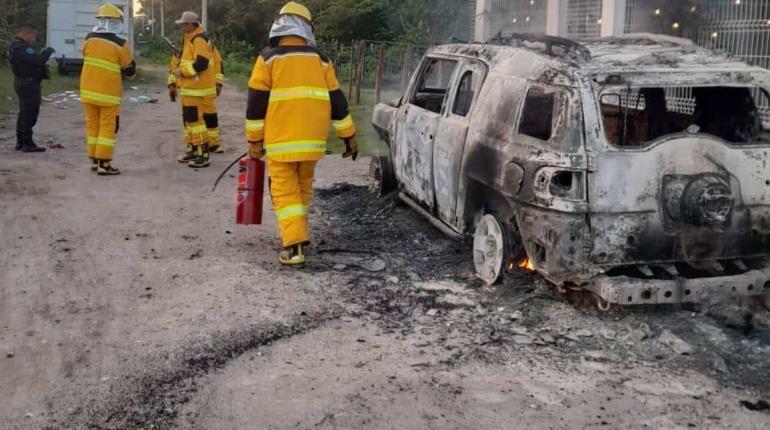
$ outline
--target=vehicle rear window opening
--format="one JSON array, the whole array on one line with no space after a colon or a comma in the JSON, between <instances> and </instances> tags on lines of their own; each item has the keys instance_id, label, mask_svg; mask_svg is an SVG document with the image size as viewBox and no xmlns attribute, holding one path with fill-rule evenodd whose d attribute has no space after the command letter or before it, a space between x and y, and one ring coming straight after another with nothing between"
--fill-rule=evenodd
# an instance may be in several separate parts
<instances>
[{"instance_id":1,"label":"vehicle rear window opening","mask_svg":"<svg viewBox=\"0 0 770 430\"><path fill-rule=\"evenodd\" d=\"M602 118L606 137L611 144L623 147L640 147L663 136L687 131L709 134L735 144L749 144L770 141L766 126L770 121L770 102L766 93L758 88L728 87L645 87L641 88L605 90L601 96Z\"/></svg>"}]
</instances>

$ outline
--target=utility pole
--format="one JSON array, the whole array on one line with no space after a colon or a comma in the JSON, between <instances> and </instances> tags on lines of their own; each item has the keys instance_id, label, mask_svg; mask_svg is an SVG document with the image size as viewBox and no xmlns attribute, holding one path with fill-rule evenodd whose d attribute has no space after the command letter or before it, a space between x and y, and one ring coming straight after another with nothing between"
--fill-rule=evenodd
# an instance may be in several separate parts
<instances>
[{"instance_id":1,"label":"utility pole","mask_svg":"<svg viewBox=\"0 0 770 430\"><path fill-rule=\"evenodd\" d=\"M151 35L154 36L155 34L155 0L151 0L151 16L150 20L151 24Z\"/></svg>"},{"instance_id":2,"label":"utility pole","mask_svg":"<svg viewBox=\"0 0 770 430\"><path fill-rule=\"evenodd\" d=\"M205 28L207 32L211 30L208 27L208 0L202 0L202 24L204 28Z\"/></svg>"},{"instance_id":3,"label":"utility pole","mask_svg":"<svg viewBox=\"0 0 770 430\"><path fill-rule=\"evenodd\" d=\"M160 9L160 20L161 36L165 38L165 15L164 10L165 0L161 0Z\"/></svg>"}]
</instances>

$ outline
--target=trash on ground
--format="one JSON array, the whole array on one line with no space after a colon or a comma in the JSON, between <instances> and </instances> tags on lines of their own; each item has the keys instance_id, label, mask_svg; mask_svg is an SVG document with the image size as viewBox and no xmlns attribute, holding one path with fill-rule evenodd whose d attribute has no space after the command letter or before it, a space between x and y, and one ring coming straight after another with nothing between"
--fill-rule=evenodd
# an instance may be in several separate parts
<instances>
[{"instance_id":1,"label":"trash on ground","mask_svg":"<svg viewBox=\"0 0 770 430\"><path fill-rule=\"evenodd\" d=\"M133 103L149 103L153 104L158 102L158 99L151 98L147 96L139 96L135 97L129 97L129 101Z\"/></svg>"}]
</instances>

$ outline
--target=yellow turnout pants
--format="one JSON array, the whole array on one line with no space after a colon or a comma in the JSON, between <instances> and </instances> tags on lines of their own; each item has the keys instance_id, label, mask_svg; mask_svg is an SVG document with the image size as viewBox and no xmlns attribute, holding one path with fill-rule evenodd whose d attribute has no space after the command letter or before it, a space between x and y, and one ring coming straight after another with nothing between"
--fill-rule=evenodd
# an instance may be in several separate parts
<instances>
[{"instance_id":1,"label":"yellow turnout pants","mask_svg":"<svg viewBox=\"0 0 770 430\"><path fill-rule=\"evenodd\" d=\"M203 120L206 127L209 145L213 147L220 145L219 139L218 116L217 109L215 101L215 97L205 97L200 101ZM187 126L187 121L183 118L183 127L185 143L188 147L193 144L192 134Z\"/></svg>"},{"instance_id":2,"label":"yellow turnout pants","mask_svg":"<svg viewBox=\"0 0 770 430\"><path fill-rule=\"evenodd\" d=\"M183 119L183 130L185 142L186 145L188 150L190 149L189 146L192 145L192 139L190 134L187 129L186 124Z\"/></svg>"},{"instance_id":3,"label":"yellow turnout pants","mask_svg":"<svg viewBox=\"0 0 770 430\"><path fill-rule=\"evenodd\" d=\"M186 136L188 136L188 142L193 145L202 145L208 143L208 133L204 122L203 115L204 97L182 96L182 102L183 118L185 126Z\"/></svg>"},{"instance_id":4,"label":"yellow turnout pants","mask_svg":"<svg viewBox=\"0 0 770 430\"><path fill-rule=\"evenodd\" d=\"M119 127L119 116L120 106L100 106L87 103L83 103L84 107L88 157L92 159L103 160L109 161L113 159L114 150L117 134Z\"/></svg>"},{"instance_id":5,"label":"yellow turnout pants","mask_svg":"<svg viewBox=\"0 0 770 430\"><path fill-rule=\"evenodd\" d=\"M208 96L203 98L202 109L204 122L206 126L209 144L212 148L220 145L219 139L218 118L216 103L216 96Z\"/></svg>"},{"instance_id":6,"label":"yellow turnout pants","mask_svg":"<svg viewBox=\"0 0 770 430\"><path fill-rule=\"evenodd\" d=\"M270 191L283 246L286 247L309 242L308 211L312 198L312 187L315 167L318 161L281 162L268 159L268 170L270 181Z\"/></svg>"}]
</instances>

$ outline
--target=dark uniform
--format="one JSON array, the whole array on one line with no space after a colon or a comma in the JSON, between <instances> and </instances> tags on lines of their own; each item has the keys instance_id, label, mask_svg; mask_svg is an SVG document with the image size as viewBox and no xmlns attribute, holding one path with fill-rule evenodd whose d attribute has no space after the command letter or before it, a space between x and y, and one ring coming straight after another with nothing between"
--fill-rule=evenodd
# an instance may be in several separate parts
<instances>
[{"instance_id":1,"label":"dark uniform","mask_svg":"<svg viewBox=\"0 0 770 430\"><path fill-rule=\"evenodd\" d=\"M34 47L20 38L16 38L9 47L8 56L15 77L14 85L19 101L19 112L17 122L17 139L16 150L21 150L25 152L33 152L43 150L43 148L38 149L33 140L33 130L38 118L41 102L41 80L49 78L48 69L46 64L55 50L48 48L38 53Z\"/></svg>"}]
</instances>

